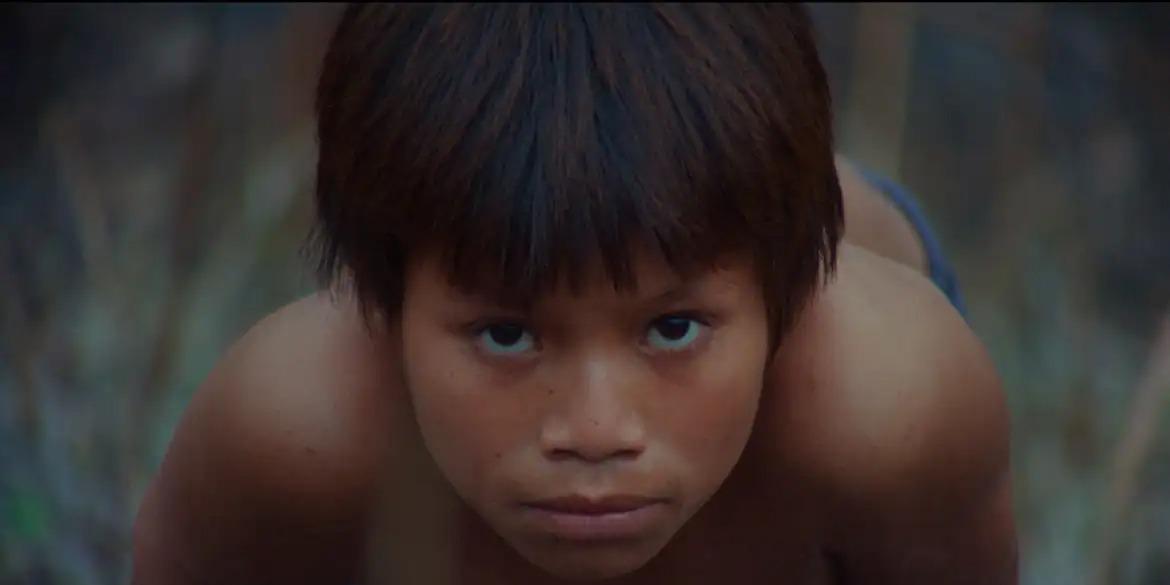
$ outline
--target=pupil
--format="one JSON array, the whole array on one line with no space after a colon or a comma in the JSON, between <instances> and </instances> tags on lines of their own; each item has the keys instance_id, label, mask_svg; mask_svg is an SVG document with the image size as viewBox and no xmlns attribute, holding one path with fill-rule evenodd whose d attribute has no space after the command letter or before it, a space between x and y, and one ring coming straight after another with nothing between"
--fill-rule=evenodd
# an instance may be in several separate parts
<instances>
[{"instance_id":1,"label":"pupil","mask_svg":"<svg viewBox=\"0 0 1170 585\"><path fill-rule=\"evenodd\" d=\"M672 340L676 340L685 336L689 330L690 326L690 320L682 318L669 318L661 321L658 325L659 332L666 338Z\"/></svg>"},{"instance_id":2,"label":"pupil","mask_svg":"<svg viewBox=\"0 0 1170 585\"><path fill-rule=\"evenodd\" d=\"M489 334L493 341L501 345L511 345L519 341L523 333L523 329L517 325L499 325L491 327Z\"/></svg>"}]
</instances>

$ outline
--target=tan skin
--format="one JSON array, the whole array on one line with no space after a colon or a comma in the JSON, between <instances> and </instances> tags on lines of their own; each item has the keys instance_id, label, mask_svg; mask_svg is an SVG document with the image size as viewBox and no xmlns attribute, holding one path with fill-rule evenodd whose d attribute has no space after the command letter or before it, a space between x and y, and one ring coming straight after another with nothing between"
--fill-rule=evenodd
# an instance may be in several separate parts
<instances>
[{"instance_id":1,"label":"tan skin","mask_svg":"<svg viewBox=\"0 0 1170 585\"><path fill-rule=\"evenodd\" d=\"M943 296L922 276L924 254L910 225L839 160L848 223L836 277L818 293L769 363L765 349L764 302L743 259L730 257L713 271L683 282L651 254L635 252L639 288L621 296L594 277L583 295L553 294L526 308L459 294L424 255L410 264L402 318L367 335L350 300L319 294L292 303L260 322L232 347L191 401L135 525L135 583L398 583L558 583L567 579L606 578L613 583L1015 583L1015 539L1008 476L1008 422L1002 391L986 352ZM564 537L530 514L524 503L562 495L602 496L616 493L654 496L656 510L632 538L579 541ZM479 330L483 322L521 322L525 329Z\"/></svg>"}]
</instances>

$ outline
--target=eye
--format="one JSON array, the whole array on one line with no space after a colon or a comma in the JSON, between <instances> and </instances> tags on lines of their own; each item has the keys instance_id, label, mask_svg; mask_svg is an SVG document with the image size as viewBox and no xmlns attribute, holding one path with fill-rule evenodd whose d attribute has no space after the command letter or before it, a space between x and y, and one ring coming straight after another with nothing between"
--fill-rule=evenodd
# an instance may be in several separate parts
<instances>
[{"instance_id":1,"label":"eye","mask_svg":"<svg viewBox=\"0 0 1170 585\"><path fill-rule=\"evenodd\" d=\"M647 341L653 349L668 351L677 351L684 350L695 342L705 325L693 317L673 315L659 318L652 323L647 334Z\"/></svg>"},{"instance_id":2,"label":"eye","mask_svg":"<svg viewBox=\"0 0 1170 585\"><path fill-rule=\"evenodd\" d=\"M515 323L502 323L487 326L481 329L477 336L477 340L483 349L492 354L501 355L514 355L529 351L534 347L533 336L520 325Z\"/></svg>"}]
</instances>

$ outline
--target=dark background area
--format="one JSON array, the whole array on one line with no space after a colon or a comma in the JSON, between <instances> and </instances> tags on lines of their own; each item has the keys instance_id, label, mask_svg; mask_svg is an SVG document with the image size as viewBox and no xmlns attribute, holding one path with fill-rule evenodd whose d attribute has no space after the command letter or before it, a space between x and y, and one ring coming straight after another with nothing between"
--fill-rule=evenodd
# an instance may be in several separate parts
<instances>
[{"instance_id":1,"label":"dark background area","mask_svg":"<svg viewBox=\"0 0 1170 585\"><path fill-rule=\"evenodd\" d=\"M321 55L339 7L325 5L6 5L0 8L0 428L0 583L127 583L132 515L187 400L228 344L258 318L313 288L309 267L297 253L309 227L315 156L310 97ZM1013 465L1024 584L1160 584L1170 582L1170 207L1170 8L1157 4L885 5L812 5L834 91L839 149L856 161L897 179L917 193L957 268L971 311L970 321L991 352L1005 382L1013 417Z\"/></svg>"}]
</instances>

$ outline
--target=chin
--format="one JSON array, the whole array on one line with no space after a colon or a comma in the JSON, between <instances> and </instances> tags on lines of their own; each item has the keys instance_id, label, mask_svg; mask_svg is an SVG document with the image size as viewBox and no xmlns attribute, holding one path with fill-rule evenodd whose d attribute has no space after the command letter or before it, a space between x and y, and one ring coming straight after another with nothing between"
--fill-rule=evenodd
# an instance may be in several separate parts
<instances>
[{"instance_id":1,"label":"chin","mask_svg":"<svg viewBox=\"0 0 1170 585\"><path fill-rule=\"evenodd\" d=\"M604 580L627 575L643 567L653 557L626 553L601 555L593 554L564 555L559 558L548 556L528 560L552 576L562 579L580 581Z\"/></svg>"},{"instance_id":2,"label":"chin","mask_svg":"<svg viewBox=\"0 0 1170 585\"><path fill-rule=\"evenodd\" d=\"M607 544L557 544L535 550L517 550L525 559L548 574L561 579L583 581L611 579L633 573L647 564L663 547L665 543L655 546L644 543Z\"/></svg>"}]
</instances>

